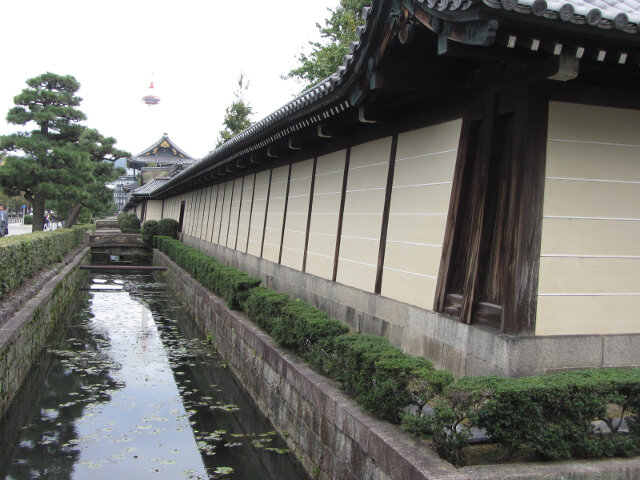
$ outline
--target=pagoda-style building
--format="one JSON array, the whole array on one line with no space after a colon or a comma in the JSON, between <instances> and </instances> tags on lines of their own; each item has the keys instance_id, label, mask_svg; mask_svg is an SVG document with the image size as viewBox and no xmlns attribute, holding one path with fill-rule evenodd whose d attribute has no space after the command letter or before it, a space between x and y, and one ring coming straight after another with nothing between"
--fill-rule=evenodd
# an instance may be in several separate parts
<instances>
[{"instance_id":1,"label":"pagoda-style building","mask_svg":"<svg viewBox=\"0 0 640 480\"><path fill-rule=\"evenodd\" d=\"M124 210L136 213L142 221L149 220L161 220L163 212L163 201L149 199L149 193L165 183L173 176L191 164L196 163L197 159L193 158L181 149L165 133L158 141L140 153L127 160L127 167L134 170L134 177L138 176L135 170L139 171L140 185L131 189Z\"/></svg>"},{"instance_id":2,"label":"pagoda-style building","mask_svg":"<svg viewBox=\"0 0 640 480\"><path fill-rule=\"evenodd\" d=\"M186 166L196 162L197 160L189 155L181 149L164 133L159 140L139 154L127 160L127 167L135 170L140 172L142 186L157 177L169 176L173 172L181 170Z\"/></svg>"}]
</instances>

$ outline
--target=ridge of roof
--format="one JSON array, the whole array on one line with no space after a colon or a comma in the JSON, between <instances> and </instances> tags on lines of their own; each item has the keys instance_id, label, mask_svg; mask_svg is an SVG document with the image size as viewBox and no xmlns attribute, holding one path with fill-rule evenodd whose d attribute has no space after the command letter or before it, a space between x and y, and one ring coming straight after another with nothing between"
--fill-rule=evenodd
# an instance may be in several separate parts
<instances>
[{"instance_id":1,"label":"ridge of roof","mask_svg":"<svg viewBox=\"0 0 640 480\"><path fill-rule=\"evenodd\" d=\"M170 146L169 148L173 148L174 149L183 156L182 160L197 160L188 154L177 146L168 136L165 132L162 137L157 141L149 147L144 150L138 154L131 157L131 160L135 159L144 160L146 159L140 157L148 156L146 155L162 145L162 143L166 141Z\"/></svg>"}]
</instances>

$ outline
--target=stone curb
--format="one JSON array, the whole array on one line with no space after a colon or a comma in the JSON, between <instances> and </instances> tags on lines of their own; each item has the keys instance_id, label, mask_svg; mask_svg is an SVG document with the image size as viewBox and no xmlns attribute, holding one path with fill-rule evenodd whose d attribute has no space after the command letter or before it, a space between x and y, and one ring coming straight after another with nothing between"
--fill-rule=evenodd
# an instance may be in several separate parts
<instances>
[{"instance_id":1,"label":"stone curb","mask_svg":"<svg viewBox=\"0 0 640 480\"><path fill-rule=\"evenodd\" d=\"M36 282L29 284L24 288L24 284L17 286L18 293L7 301L0 301L0 329L4 326L14 314L20 310L25 303L35 296L38 292L42 291L44 286L63 270L69 264L74 261L79 254L85 255L84 250L89 248L83 245L80 245L67 255L61 262L54 264L47 269L43 270L40 277Z\"/></svg>"}]
</instances>

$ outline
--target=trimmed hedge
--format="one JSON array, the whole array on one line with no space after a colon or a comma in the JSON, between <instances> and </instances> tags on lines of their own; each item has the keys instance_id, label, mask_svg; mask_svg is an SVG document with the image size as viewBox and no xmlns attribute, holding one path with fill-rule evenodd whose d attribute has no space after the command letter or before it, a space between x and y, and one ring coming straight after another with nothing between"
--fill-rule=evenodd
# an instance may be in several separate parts
<instances>
[{"instance_id":1,"label":"trimmed hedge","mask_svg":"<svg viewBox=\"0 0 640 480\"><path fill-rule=\"evenodd\" d=\"M431 439L440 455L455 463L462 464L472 427L485 429L490 438L502 448L507 458L523 447L545 459L636 455L640 453L640 369L594 369L523 378L467 377L455 381L450 371L435 369L427 358L408 356L381 337L348 332L347 326L302 301L260 286L260 281L221 263L211 257L168 237L156 236L153 243L211 291L223 297L231 308L240 308L281 345L298 353L317 370L334 379L363 406L375 414L394 422L401 421L404 429ZM607 427L603 433L594 431L593 420L601 420ZM630 433L621 433L619 427L624 417ZM400 414L412 405L417 412Z\"/></svg>"},{"instance_id":2,"label":"trimmed hedge","mask_svg":"<svg viewBox=\"0 0 640 480\"><path fill-rule=\"evenodd\" d=\"M159 234L159 229L158 225L159 225L158 221L154 220L148 220L143 223L142 230L142 239L147 245L152 246L153 244L153 237Z\"/></svg>"},{"instance_id":3,"label":"trimmed hedge","mask_svg":"<svg viewBox=\"0 0 640 480\"><path fill-rule=\"evenodd\" d=\"M76 225L71 228L59 229L49 232L35 232L27 234L5 237L0 240L0 299L20 285L25 280L30 278L39 271L52 264L60 261L72 250L79 245L84 243L85 231L96 227L87 225Z\"/></svg>"},{"instance_id":4,"label":"trimmed hedge","mask_svg":"<svg viewBox=\"0 0 640 480\"><path fill-rule=\"evenodd\" d=\"M176 239L179 229L179 223L175 220L170 218L166 218L159 221L158 226L158 230L157 235L161 235L170 237Z\"/></svg>"},{"instance_id":5,"label":"trimmed hedge","mask_svg":"<svg viewBox=\"0 0 640 480\"><path fill-rule=\"evenodd\" d=\"M118 216L118 222L122 233L140 233L140 221L135 214L122 214Z\"/></svg>"},{"instance_id":6,"label":"trimmed hedge","mask_svg":"<svg viewBox=\"0 0 640 480\"><path fill-rule=\"evenodd\" d=\"M260 284L260 279L252 278L245 273L223 264L211 257L183 244L179 241L166 236L154 236L154 246L168 255L179 265L189 272L198 282L214 293L222 297L231 309L242 309L249 295L250 291Z\"/></svg>"},{"instance_id":7,"label":"trimmed hedge","mask_svg":"<svg viewBox=\"0 0 640 480\"><path fill-rule=\"evenodd\" d=\"M431 436L438 451L442 456L456 463L464 463L462 449L467 446L471 427L484 428L493 441L504 449L504 457L508 458L522 448L527 448L544 460L579 458L640 455L640 369L592 369L568 371L560 373L518 378L501 378L493 376L463 378L449 386L435 404L435 415L421 419L414 415L406 415L402 421L406 429L424 436ZM629 423L629 433L620 433L620 427L623 417ZM601 420L607 427L598 431L594 426L594 420Z\"/></svg>"}]
</instances>

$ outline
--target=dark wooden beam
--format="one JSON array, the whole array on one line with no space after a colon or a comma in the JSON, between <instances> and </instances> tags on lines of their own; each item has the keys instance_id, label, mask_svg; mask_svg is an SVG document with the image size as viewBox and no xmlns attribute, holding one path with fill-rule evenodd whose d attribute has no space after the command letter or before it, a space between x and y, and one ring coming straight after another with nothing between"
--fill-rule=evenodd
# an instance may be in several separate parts
<instances>
[{"instance_id":1,"label":"dark wooden beam","mask_svg":"<svg viewBox=\"0 0 640 480\"><path fill-rule=\"evenodd\" d=\"M285 195L285 201L283 213L283 219L281 232L280 245L278 257L278 264L281 264L282 255L283 251L283 246L286 224L288 204L290 187L292 166L293 165L289 164L287 182L286 190Z\"/></svg>"},{"instance_id":2,"label":"dark wooden beam","mask_svg":"<svg viewBox=\"0 0 640 480\"><path fill-rule=\"evenodd\" d=\"M332 277L332 281L336 282L338 268L342 229L343 223L344 209L346 197L346 190L349 170L351 149L349 146L346 151L345 165L343 175L343 179L341 191L341 198L338 217L338 223L336 237L336 242L334 256L334 263Z\"/></svg>"},{"instance_id":3,"label":"dark wooden beam","mask_svg":"<svg viewBox=\"0 0 640 480\"><path fill-rule=\"evenodd\" d=\"M384 203L382 215L380 239L375 283L373 292L380 295L382 284L384 263L386 250L386 243L388 227L390 208L395 166L396 155L398 139L398 134L392 135L392 141L390 153Z\"/></svg>"},{"instance_id":4,"label":"dark wooden beam","mask_svg":"<svg viewBox=\"0 0 640 480\"><path fill-rule=\"evenodd\" d=\"M424 93L433 93L436 91L442 90L446 87L454 87L462 81L461 77L448 77L432 72L426 72L422 70L418 72L413 72L410 70L395 70L388 69L375 71L370 78L369 85L371 90L394 91L402 91Z\"/></svg>"},{"instance_id":5,"label":"dark wooden beam","mask_svg":"<svg viewBox=\"0 0 640 480\"><path fill-rule=\"evenodd\" d=\"M308 246L310 234L310 227L313 205L313 199L315 187L315 181L317 165L318 157L316 156L313 160L313 165L310 186L309 198L308 213L305 232L305 241L303 257L302 272L306 272L307 255L308 251Z\"/></svg>"}]
</instances>

